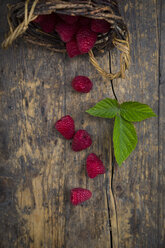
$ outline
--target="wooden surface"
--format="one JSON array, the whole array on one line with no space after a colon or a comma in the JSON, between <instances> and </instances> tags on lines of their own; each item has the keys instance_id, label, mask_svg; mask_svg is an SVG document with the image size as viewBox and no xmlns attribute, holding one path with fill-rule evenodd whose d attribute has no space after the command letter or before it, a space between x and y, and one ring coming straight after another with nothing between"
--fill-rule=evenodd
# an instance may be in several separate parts
<instances>
[{"instance_id":1,"label":"wooden surface","mask_svg":"<svg viewBox=\"0 0 165 248\"><path fill-rule=\"evenodd\" d=\"M106 97L113 97L109 82L104 82L91 65L87 55L72 59L62 54L55 54L42 48L26 44L20 40L7 50L0 50L0 184L0 248L36 248L40 247L53 248L165 248L165 212L164 208L165 200L163 193L164 189L164 169L165 157L163 152L165 148L165 120L164 116L165 106L165 2L161 0L128 0L121 3L121 10L130 30L131 38L131 54L132 64L126 80L120 80L114 81L115 89L120 102L128 100L135 100L149 104L159 116L135 125L140 140L135 151L120 168L114 163L111 149L112 121L91 117L84 112L98 101ZM64 140L53 128L54 121L69 113L75 119L76 129L86 129L92 135L93 144L88 150L78 153L72 152L69 141ZM107 173L92 180L87 178L85 170L85 158L90 152L94 152L101 157L107 169ZM78 74L89 76L95 85L90 93L81 95L74 92L70 86L71 79ZM71 206L69 199L69 190L74 187L84 187L89 189L94 193L91 200L77 207ZM116 70L118 65L117 53L115 51L97 57L101 66L107 70ZM6 0L1 0L0 11L0 40L1 42L7 29L6 14Z\"/></svg>"}]
</instances>

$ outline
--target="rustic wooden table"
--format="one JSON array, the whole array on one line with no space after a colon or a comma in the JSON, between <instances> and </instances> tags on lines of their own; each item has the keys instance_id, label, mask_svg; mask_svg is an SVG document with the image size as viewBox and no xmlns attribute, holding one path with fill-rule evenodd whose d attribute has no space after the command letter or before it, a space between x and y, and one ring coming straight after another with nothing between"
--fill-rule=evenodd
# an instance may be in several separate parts
<instances>
[{"instance_id":1,"label":"rustic wooden table","mask_svg":"<svg viewBox=\"0 0 165 248\"><path fill-rule=\"evenodd\" d=\"M0 189L0 248L7 248L37 248L41 247L50 248L165 248L165 198L163 194L164 186L164 169L165 157L163 153L165 146L165 120L164 116L165 106L165 46L165 2L161 0L124 0L120 5L122 13L129 27L131 38L131 67L126 80L113 80L119 101L134 100L149 104L159 116L136 125L139 141L135 151L119 169L112 159L110 136L112 132L112 123L108 120L90 117L85 111L99 100L106 97L113 97L109 82L104 82L90 63L87 55L70 60L66 55L53 53L43 48L27 44L19 39L7 50L0 50ZM71 152L70 143L62 138L53 128L54 122L66 114L72 115L76 123L76 129L87 129L92 135L94 143L91 148L80 153ZM108 171L105 176L99 176L93 180L86 178L85 165L85 158L90 151L100 155ZM78 186L88 188L94 193L92 199L82 205L73 208L69 201L69 189ZM78 74L89 76L94 83L93 90L88 94L81 95L74 92L70 86L71 79ZM99 64L107 70L116 71L118 64L118 58L114 51L98 57ZM8 29L6 18L6 6L7 0L0 0L0 42ZM17 1L9 0L13 3Z\"/></svg>"}]
</instances>

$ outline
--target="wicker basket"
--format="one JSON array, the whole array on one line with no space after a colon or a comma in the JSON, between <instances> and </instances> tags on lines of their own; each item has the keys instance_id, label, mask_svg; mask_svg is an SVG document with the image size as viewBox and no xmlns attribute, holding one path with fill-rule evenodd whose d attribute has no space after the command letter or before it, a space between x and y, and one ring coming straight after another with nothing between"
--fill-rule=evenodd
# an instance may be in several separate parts
<instances>
[{"instance_id":1,"label":"wicker basket","mask_svg":"<svg viewBox=\"0 0 165 248\"><path fill-rule=\"evenodd\" d=\"M105 72L102 68L100 68L94 56L92 51L89 52L91 62L102 75L104 77L111 79L117 78L121 77L124 78L126 69L128 69L130 60L129 37L127 27L124 22L119 12L118 3L114 0L71 0L67 1L63 0L40 0L28 1L24 2L21 2L17 4L8 6L8 21L10 29L10 33L9 34L2 44L3 49L7 47L19 36L31 43L38 45L43 46L56 52L65 52L65 44L60 38L56 32L52 34L44 33L38 25L32 21L39 15L45 14L49 14L53 12L61 14L74 15L83 16L96 19L104 19L111 24L111 28L109 32L105 34L100 34L94 47L94 49L101 50L109 50L115 47L121 51L120 56L120 71L114 74Z\"/></svg>"}]
</instances>

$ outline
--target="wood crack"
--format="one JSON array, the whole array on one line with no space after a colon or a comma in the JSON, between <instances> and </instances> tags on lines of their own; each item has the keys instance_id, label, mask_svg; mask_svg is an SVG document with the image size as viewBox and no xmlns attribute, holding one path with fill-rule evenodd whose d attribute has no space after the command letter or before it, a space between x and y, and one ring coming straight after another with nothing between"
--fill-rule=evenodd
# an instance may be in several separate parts
<instances>
[{"instance_id":1,"label":"wood crack","mask_svg":"<svg viewBox=\"0 0 165 248\"><path fill-rule=\"evenodd\" d=\"M106 194L107 202L108 216L109 229L110 241L110 247L113 248L113 241L112 230L111 219L110 210L109 203L108 194L108 190L106 186Z\"/></svg>"},{"instance_id":2,"label":"wood crack","mask_svg":"<svg viewBox=\"0 0 165 248\"><path fill-rule=\"evenodd\" d=\"M115 162L114 157L112 145L112 141L111 139L110 156L110 166L111 170L110 179L110 189L109 196L110 194L110 199L108 207L108 211L110 210L112 214L110 216L110 220L111 234L112 246L110 247L114 248L118 248L119 246L119 238L118 223L117 210L115 197L113 189L113 185L114 169Z\"/></svg>"},{"instance_id":3,"label":"wood crack","mask_svg":"<svg viewBox=\"0 0 165 248\"><path fill-rule=\"evenodd\" d=\"M106 187L107 204L108 208L109 220L110 229L111 247L114 248L118 248L119 246L119 241L118 222L117 213L116 202L115 197L113 189L114 169L115 161L113 151L113 141L111 136L110 149L110 170L111 168L110 175L109 191L110 201L108 198L108 190ZM111 74L111 54L109 51L109 68ZM115 98L117 98L113 87L113 81L111 80L112 91L114 95Z\"/></svg>"}]
</instances>

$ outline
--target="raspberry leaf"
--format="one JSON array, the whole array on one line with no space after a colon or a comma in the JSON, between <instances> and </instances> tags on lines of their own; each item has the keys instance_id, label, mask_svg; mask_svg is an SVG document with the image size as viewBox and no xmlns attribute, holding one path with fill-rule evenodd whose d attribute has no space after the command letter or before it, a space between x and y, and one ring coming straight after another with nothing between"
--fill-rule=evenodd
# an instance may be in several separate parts
<instances>
[{"instance_id":1,"label":"raspberry leaf","mask_svg":"<svg viewBox=\"0 0 165 248\"><path fill-rule=\"evenodd\" d=\"M120 113L123 118L128 121L132 122L136 122L144 120L151 117L155 117L156 115L153 111L148 105L137 102L125 102L120 105Z\"/></svg>"},{"instance_id":2,"label":"raspberry leaf","mask_svg":"<svg viewBox=\"0 0 165 248\"><path fill-rule=\"evenodd\" d=\"M118 114L116 113L120 113L119 105L117 101L114 99L107 98L103 100L102 100L99 102L93 107L86 111L88 113L93 116L105 118L113 118Z\"/></svg>"},{"instance_id":3,"label":"raspberry leaf","mask_svg":"<svg viewBox=\"0 0 165 248\"><path fill-rule=\"evenodd\" d=\"M116 160L119 166L123 163L135 148L137 144L137 140L138 142L136 131L132 123L129 122L122 118L121 116L117 115L115 118L115 120L113 134L114 153L115 153Z\"/></svg>"}]
</instances>

